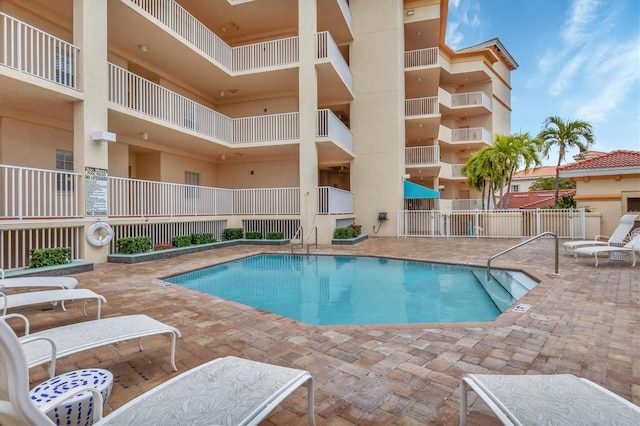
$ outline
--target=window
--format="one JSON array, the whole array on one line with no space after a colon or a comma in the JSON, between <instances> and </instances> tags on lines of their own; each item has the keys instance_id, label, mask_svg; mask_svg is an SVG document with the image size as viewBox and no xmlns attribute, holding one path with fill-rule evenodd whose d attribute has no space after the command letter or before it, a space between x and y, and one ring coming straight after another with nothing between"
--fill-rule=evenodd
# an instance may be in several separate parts
<instances>
[{"instance_id":1,"label":"window","mask_svg":"<svg viewBox=\"0 0 640 426\"><path fill-rule=\"evenodd\" d=\"M627 207L626 211L631 212L640 212L640 198L633 198L629 197L628 199L627 197Z\"/></svg>"},{"instance_id":2,"label":"window","mask_svg":"<svg viewBox=\"0 0 640 426\"><path fill-rule=\"evenodd\" d=\"M519 192L519 185L511 185L511 192Z\"/></svg>"},{"instance_id":3,"label":"window","mask_svg":"<svg viewBox=\"0 0 640 426\"><path fill-rule=\"evenodd\" d=\"M74 169L73 151L56 150L56 168L60 173L57 174L57 190L63 192L71 192L74 190L73 185L73 178L72 173ZM70 173L63 173L68 172Z\"/></svg>"},{"instance_id":4,"label":"window","mask_svg":"<svg viewBox=\"0 0 640 426\"><path fill-rule=\"evenodd\" d=\"M186 188L185 194L187 198L199 198L199 193L198 189L191 186L200 186L200 173L195 172L185 171L185 184L190 186Z\"/></svg>"}]
</instances>

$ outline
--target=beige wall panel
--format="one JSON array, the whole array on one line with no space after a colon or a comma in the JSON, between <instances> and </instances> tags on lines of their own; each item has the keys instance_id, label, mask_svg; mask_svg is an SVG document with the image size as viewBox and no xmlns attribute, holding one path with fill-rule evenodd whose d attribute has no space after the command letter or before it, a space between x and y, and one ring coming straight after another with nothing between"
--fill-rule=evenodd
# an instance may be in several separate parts
<instances>
[{"instance_id":1,"label":"beige wall panel","mask_svg":"<svg viewBox=\"0 0 640 426\"><path fill-rule=\"evenodd\" d=\"M45 32L53 35L69 43L73 43L72 26L71 22L64 22L60 20L59 16L48 16L44 20L39 14L47 14L46 8L38 8L37 12L38 14L32 13L32 7L27 0L20 0L12 2L17 3L22 7L18 7L10 2L6 1L0 1L0 11L14 18L24 22Z\"/></svg>"},{"instance_id":2,"label":"beige wall panel","mask_svg":"<svg viewBox=\"0 0 640 426\"><path fill-rule=\"evenodd\" d=\"M226 116L235 118L242 117L265 115L292 112L297 112L299 108L298 101L295 97L286 97L280 98L259 100L250 102L244 102L229 104L222 104L218 106L218 111Z\"/></svg>"},{"instance_id":3,"label":"beige wall panel","mask_svg":"<svg viewBox=\"0 0 640 426\"><path fill-rule=\"evenodd\" d=\"M222 163L218 165L216 170L217 180L217 187L224 188L242 189L249 188L266 188L297 187L300 185L298 172L298 160L284 160L282 161L259 162L227 163Z\"/></svg>"},{"instance_id":4,"label":"beige wall panel","mask_svg":"<svg viewBox=\"0 0 640 426\"><path fill-rule=\"evenodd\" d=\"M129 154L128 145L121 143L112 143L108 145L109 165L108 172L110 176L126 178L129 177Z\"/></svg>"},{"instance_id":5,"label":"beige wall panel","mask_svg":"<svg viewBox=\"0 0 640 426\"><path fill-rule=\"evenodd\" d=\"M205 186L212 187L216 186L216 179L214 165L209 162L191 159L166 153L161 153L161 180L164 182L170 182L180 184L185 184L185 171L200 173L200 185Z\"/></svg>"},{"instance_id":6,"label":"beige wall panel","mask_svg":"<svg viewBox=\"0 0 640 426\"><path fill-rule=\"evenodd\" d=\"M56 170L56 149L68 151L73 151L73 133L68 131L4 117L2 121L1 135L2 163L26 167L40 168L52 170Z\"/></svg>"},{"instance_id":7,"label":"beige wall panel","mask_svg":"<svg viewBox=\"0 0 640 426\"><path fill-rule=\"evenodd\" d=\"M153 153L142 153L136 154L136 178L144 180L161 181L161 154L157 152Z\"/></svg>"}]
</instances>

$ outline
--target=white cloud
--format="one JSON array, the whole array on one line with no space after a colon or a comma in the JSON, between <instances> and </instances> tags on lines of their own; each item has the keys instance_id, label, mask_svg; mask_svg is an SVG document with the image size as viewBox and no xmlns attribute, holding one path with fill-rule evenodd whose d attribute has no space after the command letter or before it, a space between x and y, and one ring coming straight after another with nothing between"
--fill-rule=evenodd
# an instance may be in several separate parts
<instances>
[{"instance_id":1,"label":"white cloud","mask_svg":"<svg viewBox=\"0 0 640 426\"><path fill-rule=\"evenodd\" d=\"M572 83L575 83L576 75L582 68L582 66L586 59L585 55L579 52L564 65L556 78L552 83L549 89L550 95L554 97L560 96Z\"/></svg>"},{"instance_id":2,"label":"white cloud","mask_svg":"<svg viewBox=\"0 0 640 426\"><path fill-rule=\"evenodd\" d=\"M577 45L589 40L590 36L590 31L593 27L592 23L597 20L598 8L602 3L598 0L574 0L571 7L569 19L565 24L562 34L563 39L570 45Z\"/></svg>"}]
</instances>

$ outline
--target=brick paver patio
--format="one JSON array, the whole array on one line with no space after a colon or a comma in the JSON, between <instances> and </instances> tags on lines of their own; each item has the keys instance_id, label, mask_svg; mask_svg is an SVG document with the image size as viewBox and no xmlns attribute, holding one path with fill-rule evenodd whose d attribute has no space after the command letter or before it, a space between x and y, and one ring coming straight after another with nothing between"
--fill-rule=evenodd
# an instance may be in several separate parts
<instances>
[{"instance_id":1,"label":"brick paver patio","mask_svg":"<svg viewBox=\"0 0 640 426\"><path fill-rule=\"evenodd\" d=\"M258 253L288 251L290 247L236 246L136 265L98 264L93 272L76 274L81 286L103 294L109 302L103 306L103 317L127 314L144 313L180 329L176 359L180 372L171 371L168 340L163 335L143 340L144 351L139 353L134 340L59 359L58 374L79 368L98 367L110 370L116 379L106 413L173 376L217 357L231 355L309 370L314 377L316 394L316 420L319 425L449 425L458 423L460 381L465 373L541 374L570 373L589 379L640 405L640 266L632 268L630 260L603 262L596 269L591 258L578 261L560 251L559 275L554 275L553 239L544 239L533 242L493 261L491 266L521 269L540 280L539 285L519 302L533 305L526 313L506 313L493 323L379 326L344 326L316 327L173 285L160 285L163 277ZM320 246L316 253L384 256L485 266L489 257L521 241L517 240L491 239L370 238L353 246ZM58 307L41 306L19 310L31 319L33 331L84 320L81 302L69 302L65 313ZM283 425L306 424L306 393L302 388L272 412L264 424ZM482 401L470 393L472 426L500 424ZM47 379L46 366L30 369L33 384ZM94 319L93 306L89 305L89 318Z\"/></svg>"}]
</instances>

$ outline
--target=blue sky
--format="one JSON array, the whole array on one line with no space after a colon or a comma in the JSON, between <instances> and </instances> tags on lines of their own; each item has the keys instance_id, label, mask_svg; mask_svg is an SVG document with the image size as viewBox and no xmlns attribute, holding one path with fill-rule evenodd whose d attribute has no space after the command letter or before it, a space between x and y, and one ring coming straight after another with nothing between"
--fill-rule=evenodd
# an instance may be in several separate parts
<instances>
[{"instance_id":1,"label":"blue sky","mask_svg":"<svg viewBox=\"0 0 640 426\"><path fill-rule=\"evenodd\" d=\"M585 120L593 125L596 142L592 149L606 152L619 149L640 150L640 0L449 0L446 44L455 49L467 47L497 37L520 66L512 74L512 133L529 132L533 137L541 130L545 118L554 115L566 120ZM557 154L553 154L544 164L553 166L557 161ZM569 152L564 163L571 162L574 152Z\"/></svg>"}]
</instances>

